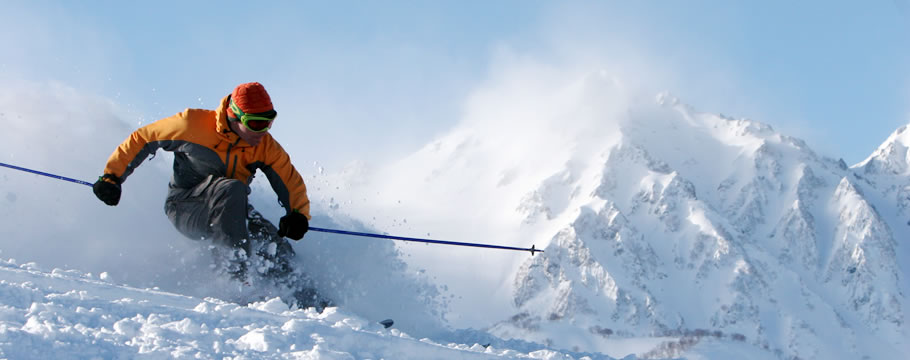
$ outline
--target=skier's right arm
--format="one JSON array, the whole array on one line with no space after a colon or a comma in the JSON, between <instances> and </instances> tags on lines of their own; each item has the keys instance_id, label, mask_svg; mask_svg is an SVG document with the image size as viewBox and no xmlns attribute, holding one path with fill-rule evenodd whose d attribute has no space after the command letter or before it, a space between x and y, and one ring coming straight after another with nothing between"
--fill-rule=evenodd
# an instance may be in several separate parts
<instances>
[{"instance_id":1,"label":"skier's right arm","mask_svg":"<svg viewBox=\"0 0 910 360\"><path fill-rule=\"evenodd\" d=\"M114 150L107 162L103 174L93 186L94 192L98 198L107 204L113 206L119 202L122 182L150 155L155 153L162 145L161 140L167 139L184 120L186 111L167 118L162 119L136 130Z\"/></svg>"}]
</instances>

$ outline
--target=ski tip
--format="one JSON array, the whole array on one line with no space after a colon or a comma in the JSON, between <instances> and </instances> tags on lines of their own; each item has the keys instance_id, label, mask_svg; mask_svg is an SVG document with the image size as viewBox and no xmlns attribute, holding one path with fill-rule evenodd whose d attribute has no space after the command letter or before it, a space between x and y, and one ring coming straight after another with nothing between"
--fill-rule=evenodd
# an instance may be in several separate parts
<instances>
[{"instance_id":1,"label":"ski tip","mask_svg":"<svg viewBox=\"0 0 910 360\"><path fill-rule=\"evenodd\" d=\"M394 321L391 319L387 319L382 321L381 321L378 323L384 326L384 328L388 329L394 325Z\"/></svg>"}]
</instances>

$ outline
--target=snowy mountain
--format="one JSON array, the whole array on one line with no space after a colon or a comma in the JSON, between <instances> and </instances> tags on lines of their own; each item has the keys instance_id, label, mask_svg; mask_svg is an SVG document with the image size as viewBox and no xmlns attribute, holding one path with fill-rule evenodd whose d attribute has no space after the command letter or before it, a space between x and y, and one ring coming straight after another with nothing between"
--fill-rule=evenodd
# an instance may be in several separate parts
<instances>
[{"instance_id":1,"label":"snowy mountain","mask_svg":"<svg viewBox=\"0 0 910 360\"><path fill-rule=\"evenodd\" d=\"M501 320L484 327L478 320L471 323L504 338L516 338L568 349L612 354L633 339L662 339L632 347L640 357L717 358L716 347L750 349L726 354L740 358L807 359L905 358L910 352L906 322L910 225L909 133L903 126L867 160L855 166L817 154L803 141L780 133L758 121L698 112L666 93L653 100L630 97L623 83L602 72L561 79L557 73L530 80L517 71L475 94L460 125L410 157L372 174L387 181L373 200L388 199L386 209L403 202L430 215L416 217L423 224L440 213L424 206L444 205L458 210L445 237L476 238L478 234L512 245L547 247L539 256L482 255L487 262L508 266L478 268L512 275L509 282L486 279L483 271L471 285L494 296L486 299ZM401 248L427 261L407 260L425 268L442 283L461 282L437 264L472 260L467 256L433 257L429 250ZM454 300L452 307L477 308ZM510 305L496 302L507 297Z\"/></svg>"},{"instance_id":2,"label":"snowy mountain","mask_svg":"<svg viewBox=\"0 0 910 360\"><path fill-rule=\"evenodd\" d=\"M866 174L871 174L905 176L910 172L908 165L910 162L910 152L907 151L910 146L910 132L908 132L907 126L902 126L889 137L872 155L857 166Z\"/></svg>"},{"instance_id":3,"label":"snowy mountain","mask_svg":"<svg viewBox=\"0 0 910 360\"><path fill-rule=\"evenodd\" d=\"M567 326L577 332L605 336L686 336L696 343L702 338L715 337L750 343L783 358L897 358L907 350L904 308L906 280L897 252L907 239L906 214L894 211L905 208L907 184L897 182L907 169L907 149L900 141L901 128L869 161L850 170L841 162L817 156L804 142L776 133L770 127L751 121L695 112L664 95L658 99L662 112L637 114L621 127L622 139L603 150L603 161L588 169L557 171L529 196L520 209L541 209L551 219L548 203L540 200L554 191L575 194L584 204L562 210L572 212L570 223L554 235L544 255L526 262L515 278L515 303L520 309L516 316L494 327L502 336L537 337ZM662 356L682 355L693 344L680 341L675 351L665 351ZM876 202L863 194L880 191L892 199ZM875 183L890 184L881 190ZM882 181L863 181L872 176Z\"/></svg>"},{"instance_id":4,"label":"snowy mountain","mask_svg":"<svg viewBox=\"0 0 910 360\"><path fill-rule=\"evenodd\" d=\"M553 236L546 253L525 263L515 279L515 303L520 309L515 317L496 326L494 332L504 336L535 337L566 327L607 338L615 336L683 336L692 339L658 355L676 357L703 338L714 337L749 343L783 358L897 358L907 350L904 307L907 282L897 254L910 232L900 219L895 201L875 201L864 193L906 191L906 185L881 189L858 174L876 166L888 172L874 172L894 184L899 170L906 169L906 149L893 140L865 164L849 169L841 162L817 156L803 141L786 137L757 122L698 113L665 96L657 100L665 112L644 114L623 125L621 141L605 149L602 163L593 165L598 175L589 178L561 169L539 187L521 208L548 208L539 195L553 191L554 179L587 204L563 210L572 212L570 223Z\"/></svg>"}]
</instances>

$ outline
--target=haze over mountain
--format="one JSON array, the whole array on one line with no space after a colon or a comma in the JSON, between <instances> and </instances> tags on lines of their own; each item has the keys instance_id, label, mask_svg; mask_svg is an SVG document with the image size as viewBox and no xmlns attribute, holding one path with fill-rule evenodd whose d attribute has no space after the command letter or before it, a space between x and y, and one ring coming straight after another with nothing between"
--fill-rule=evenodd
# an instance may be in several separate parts
<instances>
[{"instance_id":1,"label":"haze over mountain","mask_svg":"<svg viewBox=\"0 0 910 360\"><path fill-rule=\"evenodd\" d=\"M804 141L780 133L758 121L696 111L668 93L635 98L620 80L602 72L564 78L537 68L538 79L526 79L518 69L473 96L460 125L410 157L378 170L348 169L365 182L373 198L354 213L364 217L380 208L391 228L430 223L440 238L487 239L511 245L544 247L546 253L530 258L507 254L472 253L403 246L411 264L425 267L454 293L491 294L478 301L457 298L452 304L455 322L479 326L481 317L501 320L486 327L495 335L551 344L562 348L609 353L627 338L664 337L667 342L650 352L650 356L695 356L718 341L742 344L772 358L898 358L908 353L906 314L910 189L907 126L899 128L871 157L856 166L815 152ZM450 266L468 264L475 275L467 280ZM480 308L491 309L470 320L465 314ZM407 209L407 221L394 220L401 207ZM342 198L358 185L337 192Z\"/></svg>"}]
</instances>

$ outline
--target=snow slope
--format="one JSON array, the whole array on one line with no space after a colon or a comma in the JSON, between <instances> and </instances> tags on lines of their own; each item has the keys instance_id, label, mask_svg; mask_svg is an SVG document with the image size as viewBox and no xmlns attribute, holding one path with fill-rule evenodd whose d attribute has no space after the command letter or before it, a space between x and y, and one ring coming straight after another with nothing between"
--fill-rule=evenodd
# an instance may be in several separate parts
<instances>
[{"instance_id":1,"label":"snow slope","mask_svg":"<svg viewBox=\"0 0 910 360\"><path fill-rule=\"evenodd\" d=\"M442 343L425 338L415 338L393 327L387 329L375 319L367 319L336 308L328 308L322 313L309 310L290 309L278 298L242 306L213 298L202 299L150 289L139 289L107 282L107 273L97 276L72 270L54 269L46 272L33 263L18 265L12 260L2 260L0 267L0 357L12 359L115 359L119 358L280 359L484 359L502 358L569 359L576 357L549 350L518 351L484 343Z\"/></svg>"}]
</instances>

